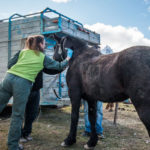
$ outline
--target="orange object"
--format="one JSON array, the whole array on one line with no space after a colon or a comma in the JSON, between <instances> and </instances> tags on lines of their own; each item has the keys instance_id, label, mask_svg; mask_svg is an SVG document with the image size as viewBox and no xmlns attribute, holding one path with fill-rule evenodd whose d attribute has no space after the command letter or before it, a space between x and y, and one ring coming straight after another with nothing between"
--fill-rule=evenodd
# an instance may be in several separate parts
<instances>
[{"instance_id":1,"label":"orange object","mask_svg":"<svg viewBox=\"0 0 150 150\"><path fill-rule=\"evenodd\" d=\"M55 23L58 23L58 20L54 20L51 22Z\"/></svg>"}]
</instances>

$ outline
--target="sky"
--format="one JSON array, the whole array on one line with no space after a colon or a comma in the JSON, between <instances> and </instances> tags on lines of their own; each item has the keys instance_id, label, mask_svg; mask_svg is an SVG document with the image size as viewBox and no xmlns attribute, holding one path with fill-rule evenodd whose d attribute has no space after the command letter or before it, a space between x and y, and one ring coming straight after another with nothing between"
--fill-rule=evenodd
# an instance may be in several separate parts
<instances>
[{"instance_id":1,"label":"sky","mask_svg":"<svg viewBox=\"0 0 150 150\"><path fill-rule=\"evenodd\" d=\"M71 18L80 22L87 28L100 34L101 36L101 46L102 48L108 45L116 52L120 51L131 46L139 45L143 45L150 46L150 0L31 0L27 0L23 1L19 0L5 0L1 1L0 10L0 19L6 18L11 16L12 14L17 13L24 15L27 14L41 11L48 7L57 11Z\"/></svg>"}]
</instances>

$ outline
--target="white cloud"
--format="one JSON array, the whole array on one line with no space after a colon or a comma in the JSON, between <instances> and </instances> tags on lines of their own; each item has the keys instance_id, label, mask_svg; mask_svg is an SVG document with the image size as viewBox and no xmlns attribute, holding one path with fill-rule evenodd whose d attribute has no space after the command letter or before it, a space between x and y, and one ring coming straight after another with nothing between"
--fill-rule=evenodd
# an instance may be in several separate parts
<instances>
[{"instance_id":1,"label":"white cloud","mask_svg":"<svg viewBox=\"0 0 150 150\"><path fill-rule=\"evenodd\" d=\"M72 0L50 0L57 3L66 3Z\"/></svg>"},{"instance_id":2,"label":"white cloud","mask_svg":"<svg viewBox=\"0 0 150 150\"><path fill-rule=\"evenodd\" d=\"M102 49L105 45L109 45L115 52L120 51L131 46L140 45L145 45L150 46L150 39L145 38L142 32L137 29L139 28L135 27L129 27L127 28L119 25L117 26L106 25L102 23L95 23L97 24L89 25L85 25L85 27L98 33L101 35L101 45Z\"/></svg>"},{"instance_id":3,"label":"white cloud","mask_svg":"<svg viewBox=\"0 0 150 150\"><path fill-rule=\"evenodd\" d=\"M149 32L150 30L150 25L148 28Z\"/></svg>"}]
</instances>

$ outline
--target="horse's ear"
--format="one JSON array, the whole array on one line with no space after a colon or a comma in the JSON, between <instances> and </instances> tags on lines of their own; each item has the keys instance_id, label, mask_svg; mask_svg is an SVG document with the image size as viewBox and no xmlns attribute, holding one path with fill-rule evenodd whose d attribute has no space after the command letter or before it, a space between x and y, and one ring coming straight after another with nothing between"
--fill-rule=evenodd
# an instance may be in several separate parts
<instances>
[{"instance_id":1,"label":"horse's ear","mask_svg":"<svg viewBox=\"0 0 150 150\"><path fill-rule=\"evenodd\" d=\"M61 43L60 41L61 47L64 51L65 45L67 38L66 36L65 36L61 38Z\"/></svg>"}]
</instances>

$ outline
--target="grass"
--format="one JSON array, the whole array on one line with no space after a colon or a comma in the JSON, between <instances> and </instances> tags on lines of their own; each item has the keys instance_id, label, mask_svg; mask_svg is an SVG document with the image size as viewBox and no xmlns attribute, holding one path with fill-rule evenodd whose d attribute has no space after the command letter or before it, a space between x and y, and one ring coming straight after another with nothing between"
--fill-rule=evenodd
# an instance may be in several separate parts
<instances>
[{"instance_id":1,"label":"grass","mask_svg":"<svg viewBox=\"0 0 150 150\"><path fill-rule=\"evenodd\" d=\"M103 122L104 134L106 138L102 140L99 140L95 150L150 150L150 141L146 130L144 126L139 119L132 104L129 105L119 104L118 118L117 122L117 126L114 126L113 123L114 112L109 112L104 109L104 117ZM80 114L77 137L77 143L72 146L67 148L63 148L60 146L61 142L65 139L69 131L70 123L70 115L71 107L65 107L63 108L47 108L42 111L33 126L33 131L32 135L34 140L25 144L24 145L25 150L82 150L84 145L88 140L88 138L82 136L82 132L84 131L83 108L81 109ZM10 118L3 118L0 122L0 150L6 150L6 143L7 135L9 127ZM105 104L104 107L105 109Z\"/></svg>"}]
</instances>

